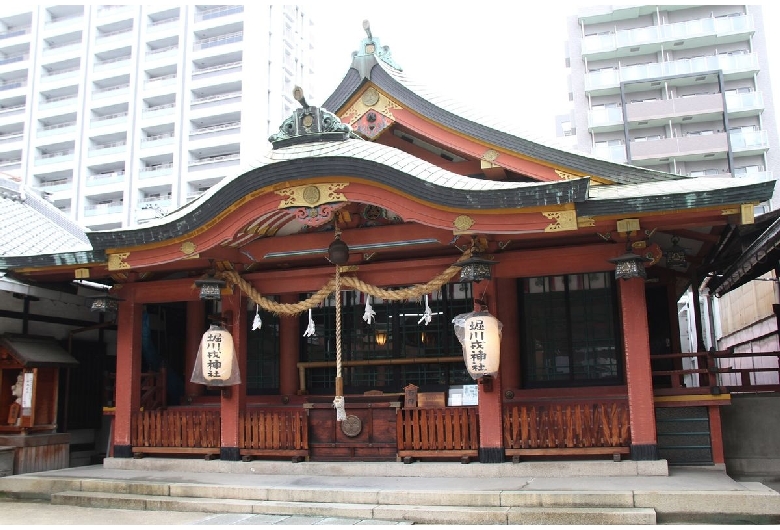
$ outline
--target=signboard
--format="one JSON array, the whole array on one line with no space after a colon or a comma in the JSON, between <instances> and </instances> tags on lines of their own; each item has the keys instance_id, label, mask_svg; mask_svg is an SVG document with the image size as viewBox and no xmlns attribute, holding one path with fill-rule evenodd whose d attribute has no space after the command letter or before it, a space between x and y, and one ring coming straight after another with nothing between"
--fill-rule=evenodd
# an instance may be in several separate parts
<instances>
[{"instance_id":1,"label":"signboard","mask_svg":"<svg viewBox=\"0 0 780 530\"><path fill-rule=\"evenodd\" d=\"M34 377L34 373L30 372L24 372L23 385L21 400L22 412L23 416L32 416Z\"/></svg>"},{"instance_id":2,"label":"signboard","mask_svg":"<svg viewBox=\"0 0 780 530\"><path fill-rule=\"evenodd\" d=\"M474 406L478 405L478 385L464 385L463 387L462 404L465 405Z\"/></svg>"}]
</instances>

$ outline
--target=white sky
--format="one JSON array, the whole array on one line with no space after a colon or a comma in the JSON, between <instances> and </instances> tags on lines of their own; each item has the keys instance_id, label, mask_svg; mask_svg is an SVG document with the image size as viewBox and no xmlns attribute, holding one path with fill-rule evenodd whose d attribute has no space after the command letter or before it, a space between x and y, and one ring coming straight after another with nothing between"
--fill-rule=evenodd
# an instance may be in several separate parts
<instances>
[{"instance_id":1,"label":"white sky","mask_svg":"<svg viewBox=\"0 0 780 530\"><path fill-rule=\"evenodd\" d=\"M578 6L589 5L568 0L550 0L534 3L484 0L480 2L384 2L350 1L307 3L302 4L312 13L316 26L316 96L308 102L319 106L337 86L351 63L351 56L365 36L362 26L363 19L369 19L373 36L390 48L393 58L410 78L425 84L443 96L467 103L476 110L498 116L501 122L516 124L513 129L528 131L539 137L555 137L554 116L569 112L567 73L564 62L566 42L566 17L577 13ZM774 101L780 106L780 38L772 31L765 34L773 78ZM780 21L780 2L759 2L762 6L765 21ZM540 78L547 78L546 84L540 83Z\"/></svg>"}]
</instances>

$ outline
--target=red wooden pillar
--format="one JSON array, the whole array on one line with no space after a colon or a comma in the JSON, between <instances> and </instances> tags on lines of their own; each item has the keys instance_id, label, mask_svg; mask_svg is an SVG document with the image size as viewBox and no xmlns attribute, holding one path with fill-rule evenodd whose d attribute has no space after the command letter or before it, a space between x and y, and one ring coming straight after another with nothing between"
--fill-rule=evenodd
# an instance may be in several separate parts
<instances>
[{"instance_id":1,"label":"red wooden pillar","mask_svg":"<svg viewBox=\"0 0 780 530\"><path fill-rule=\"evenodd\" d=\"M280 394L284 396L296 395L299 387L297 363L299 359L300 321L298 317L286 316L281 316L279 321L280 325L280 349L279 372L279 384ZM296 293L290 293L281 295L280 300L282 304L294 304L299 301Z\"/></svg>"},{"instance_id":2,"label":"red wooden pillar","mask_svg":"<svg viewBox=\"0 0 780 530\"><path fill-rule=\"evenodd\" d=\"M641 277L627 280L618 280L625 355L625 369L627 382L631 437L631 459L636 460L658 460L658 455L650 357L649 334L646 310L645 284Z\"/></svg>"},{"instance_id":3,"label":"red wooden pillar","mask_svg":"<svg viewBox=\"0 0 780 530\"><path fill-rule=\"evenodd\" d=\"M492 281L496 283L496 291L501 293L500 298L496 301L497 311L496 315L503 325L501 345L501 360L500 371L503 389L516 389L520 387L521 362L520 364L521 338L517 324L519 320L519 314L517 290L517 280L513 278L499 278Z\"/></svg>"},{"instance_id":4,"label":"red wooden pillar","mask_svg":"<svg viewBox=\"0 0 780 530\"><path fill-rule=\"evenodd\" d=\"M185 394L189 403L193 398L202 395L205 391L205 385L190 382L190 380L194 367L200 342L203 334L206 330L205 311L205 304L201 301L189 301L186 305L186 326L185 349Z\"/></svg>"},{"instance_id":5,"label":"red wooden pillar","mask_svg":"<svg viewBox=\"0 0 780 530\"><path fill-rule=\"evenodd\" d=\"M247 365L246 358L247 346L246 342L247 324L247 312L240 292L236 291L233 295L223 298L223 315L227 320L227 327L233 338L237 366L241 377L241 384L223 387L220 401L221 429L220 460L235 461L240 460L240 414L245 409L246 399Z\"/></svg>"},{"instance_id":6,"label":"red wooden pillar","mask_svg":"<svg viewBox=\"0 0 780 530\"><path fill-rule=\"evenodd\" d=\"M124 300L119 302L117 321L117 340L115 416L114 421L113 456L120 458L127 458L132 457L132 446L131 427L132 415L140 410L140 386L142 350L141 346L142 338L142 319L143 305L135 302L135 292L133 284L124 285L121 294Z\"/></svg>"},{"instance_id":7,"label":"red wooden pillar","mask_svg":"<svg viewBox=\"0 0 780 530\"><path fill-rule=\"evenodd\" d=\"M714 464L725 464L725 457L723 441L721 418L721 411L720 406L709 406L708 408L712 456Z\"/></svg>"},{"instance_id":8,"label":"red wooden pillar","mask_svg":"<svg viewBox=\"0 0 780 530\"><path fill-rule=\"evenodd\" d=\"M503 437L502 432L502 397L500 367L499 374L492 378L481 378L478 387L479 441L479 458L481 463L504 463ZM488 307L478 307L475 301L475 310L486 309L493 315L497 315L496 282L480 282L473 284L473 291L475 300L481 297L483 292Z\"/></svg>"}]
</instances>

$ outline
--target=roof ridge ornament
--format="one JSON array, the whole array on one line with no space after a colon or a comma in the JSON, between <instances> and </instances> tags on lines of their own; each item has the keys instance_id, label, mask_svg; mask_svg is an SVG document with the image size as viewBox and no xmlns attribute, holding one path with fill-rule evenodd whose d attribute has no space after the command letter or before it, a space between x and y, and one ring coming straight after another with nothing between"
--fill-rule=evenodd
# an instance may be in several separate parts
<instances>
[{"instance_id":1,"label":"roof ridge ornament","mask_svg":"<svg viewBox=\"0 0 780 530\"><path fill-rule=\"evenodd\" d=\"M403 71L402 67L395 62L392 56L389 46L382 46L379 39L373 36L371 30L369 21L367 19L363 21L363 28L368 37L362 40L359 50L353 53L353 58L372 57L381 60L391 67L399 71Z\"/></svg>"},{"instance_id":2,"label":"roof ridge ornament","mask_svg":"<svg viewBox=\"0 0 780 530\"><path fill-rule=\"evenodd\" d=\"M293 97L301 104L302 108L296 109L281 125L278 132L272 135L268 139L274 149L301 144L330 141L341 141L349 139L363 139L354 132L349 125L342 122L337 116L326 109L308 105L306 101L301 87L295 86L293 92Z\"/></svg>"}]
</instances>

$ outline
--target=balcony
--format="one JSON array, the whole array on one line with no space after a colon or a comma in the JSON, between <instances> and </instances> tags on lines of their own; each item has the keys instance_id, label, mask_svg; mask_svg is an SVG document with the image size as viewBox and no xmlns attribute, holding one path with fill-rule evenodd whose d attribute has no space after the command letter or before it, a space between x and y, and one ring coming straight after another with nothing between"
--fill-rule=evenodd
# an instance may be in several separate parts
<instances>
[{"instance_id":1,"label":"balcony","mask_svg":"<svg viewBox=\"0 0 780 530\"><path fill-rule=\"evenodd\" d=\"M171 161L170 163L166 163L147 166L142 167L140 170L139 179L147 179L154 178L171 175L173 172L173 164Z\"/></svg>"},{"instance_id":2,"label":"balcony","mask_svg":"<svg viewBox=\"0 0 780 530\"><path fill-rule=\"evenodd\" d=\"M41 180L37 187L48 193L54 193L60 191L64 191L69 189L72 187L73 181L72 177L53 180Z\"/></svg>"},{"instance_id":3,"label":"balcony","mask_svg":"<svg viewBox=\"0 0 780 530\"><path fill-rule=\"evenodd\" d=\"M77 77L81 69L80 66L76 66L59 70L46 71L41 74L41 81L47 83L53 81L60 81L64 79L73 78Z\"/></svg>"},{"instance_id":4,"label":"balcony","mask_svg":"<svg viewBox=\"0 0 780 530\"><path fill-rule=\"evenodd\" d=\"M111 172L89 175L86 180L86 186L93 187L120 183L124 182L125 171L121 170Z\"/></svg>"},{"instance_id":5,"label":"balcony","mask_svg":"<svg viewBox=\"0 0 780 530\"><path fill-rule=\"evenodd\" d=\"M632 123L645 121L662 120L666 121L670 120L675 121L692 115L723 114L723 98L721 94L706 94L687 97L631 103L626 106L627 120Z\"/></svg>"},{"instance_id":6,"label":"balcony","mask_svg":"<svg viewBox=\"0 0 780 530\"><path fill-rule=\"evenodd\" d=\"M176 45L172 45L160 48L147 50L145 53L145 57L147 62L168 57L175 57L176 53L179 48L178 44L174 44Z\"/></svg>"},{"instance_id":7,"label":"balcony","mask_svg":"<svg viewBox=\"0 0 780 530\"><path fill-rule=\"evenodd\" d=\"M120 141L97 145L89 148L88 151L89 157L106 155L125 152L127 142L123 140Z\"/></svg>"},{"instance_id":8,"label":"balcony","mask_svg":"<svg viewBox=\"0 0 780 530\"><path fill-rule=\"evenodd\" d=\"M71 53L77 56L80 55L81 47L82 43L80 39L79 40L60 43L56 44L52 44L42 50L42 56L48 58L60 54L64 54Z\"/></svg>"},{"instance_id":9,"label":"balcony","mask_svg":"<svg viewBox=\"0 0 780 530\"><path fill-rule=\"evenodd\" d=\"M620 107L614 107L610 108L600 108L588 110L588 125L590 132L596 129L604 131L609 130L617 130L623 128L623 109Z\"/></svg>"},{"instance_id":10,"label":"balcony","mask_svg":"<svg viewBox=\"0 0 780 530\"><path fill-rule=\"evenodd\" d=\"M762 153L769 149L768 135L766 131L759 130L755 131L729 132L729 138L734 155L749 155Z\"/></svg>"},{"instance_id":11,"label":"balcony","mask_svg":"<svg viewBox=\"0 0 780 530\"><path fill-rule=\"evenodd\" d=\"M753 17L746 15L737 17L707 18L657 26L651 26L618 31L610 34L586 36L582 42L582 54L590 60L619 56L618 51L625 51L630 48L644 47L639 53L648 53L660 51L662 44L666 48L670 48L676 42L690 43L690 47L723 42L723 38L731 35L744 36L751 34L755 31Z\"/></svg>"},{"instance_id":12,"label":"balcony","mask_svg":"<svg viewBox=\"0 0 780 530\"><path fill-rule=\"evenodd\" d=\"M92 91L92 99L97 99L109 97L114 96L120 96L125 94L129 91L130 83L124 83L104 88L99 88Z\"/></svg>"},{"instance_id":13,"label":"balcony","mask_svg":"<svg viewBox=\"0 0 780 530\"><path fill-rule=\"evenodd\" d=\"M598 158L618 163L624 163L627 161L625 145L617 145L611 146L597 145L592 148L592 155Z\"/></svg>"},{"instance_id":14,"label":"balcony","mask_svg":"<svg viewBox=\"0 0 780 530\"><path fill-rule=\"evenodd\" d=\"M68 149L50 153L45 153L35 158L35 165L38 166L40 165L58 163L72 161L74 157L75 149Z\"/></svg>"},{"instance_id":15,"label":"balcony","mask_svg":"<svg viewBox=\"0 0 780 530\"><path fill-rule=\"evenodd\" d=\"M144 81L144 90L150 89L149 90L167 86L174 85L177 77L176 73L155 77L149 78Z\"/></svg>"},{"instance_id":16,"label":"balcony","mask_svg":"<svg viewBox=\"0 0 780 530\"><path fill-rule=\"evenodd\" d=\"M44 126L38 129L36 136L41 137L51 136L61 134L66 134L72 131L77 126L77 121L72 121L68 122L60 123L49 125Z\"/></svg>"},{"instance_id":17,"label":"balcony","mask_svg":"<svg viewBox=\"0 0 780 530\"><path fill-rule=\"evenodd\" d=\"M0 158L0 171L9 171L21 168L21 157L18 158L14 157L7 158Z\"/></svg>"},{"instance_id":18,"label":"balcony","mask_svg":"<svg viewBox=\"0 0 780 530\"><path fill-rule=\"evenodd\" d=\"M130 5L101 5L97 11L97 16L103 18L108 17L114 15L119 15L125 13L129 13L134 6Z\"/></svg>"},{"instance_id":19,"label":"balcony","mask_svg":"<svg viewBox=\"0 0 780 530\"><path fill-rule=\"evenodd\" d=\"M93 72L100 72L121 67L125 62L130 61L132 55L127 55L101 61L96 61L93 66Z\"/></svg>"},{"instance_id":20,"label":"balcony","mask_svg":"<svg viewBox=\"0 0 780 530\"><path fill-rule=\"evenodd\" d=\"M605 69L590 72L585 75L585 91L593 93L603 93L616 92L622 82L648 81L669 76L680 76L702 74L713 71L722 70L724 75L727 79L736 78L740 75L752 75L759 71L758 57L754 54L742 54L740 55L719 55L664 62Z\"/></svg>"},{"instance_id":21,"label":"balcony","mask_svg":"<svg viewBox=\"0 0 780 530\"><path fill-rule=\"evenodd\" d=\"M728 142L726 133L715 133L706 135L694 135L661 139L650 141L632 141L630 145L632 162L639 161L666 158L675 158L679 160L703 160L714 153L721 152L725 154L728 149Z\"/></svg>"},{"instance_id":22,"label":"balcony","mask_svg":"<svg viewBox=\"0 0 780 530\"><path fill-rule=\"evenodd\" d=\"M233 71L241 71L243 61L240 60L227 63L214 65L206 67L193 69L192 76L193 80L199 80L203 78L209 77L212 75Z\"/></svg>"},{"instance_id":23,"label":"balcony","mask_svg":"<svg viewBox=\"0 0 780 530\"><path fill-rule=\"evenodd\" d=\"M167 28L174 29L175 27L174 25L179 22L180 18L177 16L169 18L152 22L147 25L147 33L154 32Z\"/></svg>"},{"instance_id":24,"label":"balcony","mask_svg":"<svg viewBox=\"0 0 780 530\"><path fill-rule=\"evenodd\" d=\"M175 113L176 103L167 103L163 104L147 107L142 110L142 118L144 120L172 114Z\"/></svg>"},{"instance_id":25,"label":"balcony","mask_svg":"<svg viewBox=\"0 0 780 530\"><path fill-rule=\"evenodd\" d=\"M24 133L20 130L21 131L7 133L3 134L0 134L0 145L6 146L9 144L20 142L24 137Z\"/></svg>"},{"instance_id":26,"label":"balcony","mask_svg":"<svg viewBox=\"0 0 780 530\"><path fill-rule=\"evenodd\" d=\"M229 6L222 6L197 12L195 16L195 21L198 22L231 15L233 14L242 13L244 10L243 6L239 5L233 5Z\"/></svg>"},{"instance_id":27,"label":"balcony","mask_svg":"<svg viewBox=\"0 0 780 530\"><path fill-rule=\"evenodd\" d=\"M25 27L20 27L9 29L5 31L0 32L0 41L22 36L27 35L31 33L31 29L30 25Z\"/></svg>"},{"instance_id":28,"label":"balcony","mask_svg":"<svg viewBox=\"0 0 780 530\"><path fill-rule=\"evenodd\" d=\"M89 204L84 207L84 216L93 216L114 214L118 213L122 213L124 206L122 200L96 204Z\"/></svg>"},{"instance_id":29,"label":"balcony","mask_svg":"<svg viewBox=\"0 0 780 530\"><path fill-rule=\"evenodd\" d=\"M124 123L126 120L121 119L127 117L129 113L126 111L107 115L94 117L90 121L90 128L103 127L111 124L118 123L120 120Z\"/></svg>"},{"instance_id":30,"label":"balcony","mask_svg":"<svg viewBox=\"0 0 780 530\"><path fill-rule=\"evenodd\" d=\"M189 163L189 168L191 171L196 170L227 167L237 165L240 161L240 154L236 153L231 154L212 156L191 160Z\"/></svg>"},{"instance_id":31,"label":"balcony","mask_svg":"<svg viewBox=\"0 0 780 530\"><path fill-rule=\"evenodd\" d=\"M84 24L84 16L83 12L78 12L57 17L46 21L44 28L44 33L47 35L54 33L62 33L76 28L81 29Z\"/></svg>"},{"instance_id":32,"label":"balcony","mask_svg":"<svg viewBox=\"0 0 780 530\"><path fill-rule=\"evenodd\" d=\"M193 46L193 50L197 51L219 46L240 42L243 40L243 31L239 31L233 33L197 40Z\"/></svg>"},{"instance_id":33,"label":"balcony","mask_svg":"<svg viewBox=\"0 0 780 530\"><path fill-rule=\"evenodd\" d=\"M169 132L160 134L147 136L141 138L141 147L152 147L160 145L167 145L172 143L175 136L174 132Z\"/></svg>"},{"instance_id":34,"label":"balcony","mask_svg":"<svg viewBox=\"0 0 780 530\"><path fill-rule=\"evenodd\" d=\"M192 130L189 134L190 141L194 141L240 133L241 121L233 121L235 122L224 123L211 126L203 127Z\"/></svg>"},{"instance_id":35,"label":"balcony","mask_svg":"<svg viewBox=\"0 0 780 530\"><path fill-rule=\"evenodd\" d=\"M4 83L0 82L0 92L7 91L11 91L17 89L23 88L27 86L27 80L26 79L22 80L13 80L5 82ZM2 97L10 97L5 94L3 94Z\"/></svg>"},{"instance_id":36,"label":"balcony","mask_svg":"<svg viewBox=\"0 0 780 530\"><path fill-rule=\"evenodd\" d=\"M29 59L29 54L21 54L17 55L3 58L0 58L0 67L8 65L25 61Z\"/></svg>"},{"instance_id":37,"label":"balcony","mask_svg":"<svg viewBox=\"0 0 780 530\"><path fill-rule=\"evenodd\" d=\"M764 105L762 92L755 92L743 93L739 94L733 93L726 93L725 97L726 103L726 108L730 118L737 118L747 116L760 114L764 109Z\"/></svg>"},{"instance_id":38,"label":"balcony","mask_svg":"<svg viewBox=\"0 0 780 530\"><path fill-rule=\"evenodd\" d=\"M241 103L242 99L242 90L228 92L198 97L193 96L190 107L193 111L236 103L237 104Z\"/></svg>"},{"instance_id":39,"label":"balcony","mask_svg":"<svg viewBox=\"0 0 780 530\"><path fill-rule=\"evenodd\" d=\"M41 110L48 109L58 108L76 103L78 98L78 93L72 94L65 94L65 95L48 98L40 102L39 106Z\"/></svg>"}]
</instances>

